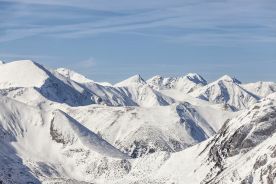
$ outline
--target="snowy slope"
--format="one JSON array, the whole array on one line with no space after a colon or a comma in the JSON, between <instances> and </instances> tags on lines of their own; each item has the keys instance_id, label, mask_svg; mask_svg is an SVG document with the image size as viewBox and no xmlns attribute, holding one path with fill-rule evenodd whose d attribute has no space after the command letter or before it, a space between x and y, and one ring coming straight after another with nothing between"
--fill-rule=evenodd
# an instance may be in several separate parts
<instances>
[{"instance_id":1,"label":"snowy slope","mask_svg":"<svg viewBox=\"0 0 276 184\"><path fill-rule=\"evenodd\" d=\"M85 111L85 107L69 107L68 113L79 119L83 119L82 124L65 113L59 110L52 110L44 111L10 99L5 97L0 97L0 123L1 149L0 151L1 159L6 159L6 165L1 165L0 180L20 183L23 181L35 181L37 180L50 182L59 181L73 181L77 182L84 181L91 182L98 181L104 183L127 176L131 170L132 165L140 160L127 160L127 156L110 144L121 146L126 145L136 139L132 152L131 156L140 156L142 150L138 148L148 149L147 151L158 154L161 150L167 152L178 151L183 149L190 144L196 143L214 134L214 131L200 115L196 113L192 106L188 104L180 104L169 107L151 108L149 114L147 109L136 107L129 108L117 107L113 107L113 113L110 113L110 107L106 107L96 106ZM142 146L143 140L151 145L151 149ZM172 114L168 118L166 114ZM140 168L144 173L144 167ZM90 131L95 127L95 131ZM10 173L13 177L8 177ZM133 125L129 124L130 120ZM117 115L117 119L113 117ZM20 158L20 162L16 161ZM87 119L88 122L83 122Z\"/></svg>"},{"instance_id":2,"label":"snowy slope","mask_svg":"<svg viewBox=\"0 0 276 184\"><path fill-rule=\"evenodd\" d=\"M102 85L92 80L86 78L86 77L71 70L63 68L60 68L56 70L56 71L68 79L78 83L92 93L98 97L97 103L102 103L111 106L136 106L138 105L128 94L121 90L113 87L111 85L105 84L107 85Z\"/></svg>"},{"instance_id":3,"label":"snowy slope","mask_svg":"<svg viewBox=\"0 0 276 184\"><path fill-rule=\"evenodd\" d=\"M268 96L268 95L273 93L276 92L276 83L272 82L266 82L258 81L260 82L245 84L243 84L242 87L248 91L249 91L257 96L259 96L261 98Z\"/></svg>"},{"instance_id":4,"label":"snowy slope","mask_svg":"<svg viewBox=\"0 0 276 184\"><path fill-rule=\"evenodd\" d=\"M72 80L79 83L85 83L94 82L94 81L89 79L82 75L72 70L71 70L64 68L59 68L55 70L55 71L68 78L71 80Z\"/></svg>"},{"instance_id":5,"label":"snowy slope","mask_svg":"<svg viewBox=\"0 0 276 184\"><path fill-rule=\"evenodd\" d=\"M144 81L139 75L134 76L120 83L113 86L107 84L103 85L99 84L101 83L94 82L77 73L67 69L58 69L57 71L67 78L71 79L79 84L83 87L88 90L93 94L99 97L98 103L103 103L110 106L144 106L148 107L162 105L168 105L174 102L171 98L165 96L156 91L152 90Z\"/></svg>"},{"instance_id":6,"label":"snowy slope","mask_svg":"<svg viewBox=\"0 0 276 184\"><path fill-rule=\"evenodd\" d=\"M206 183L216 184L245 183L255 184L259 183L272 184L276 182L276 148L275 144L276 136L276 101L275 84L271 82L260 82L249 84L242 84L237 79L225 76L209 84L199 74L189 74L183 77L176 78L172 77L165 78L158 76L146 81L139 74L112 86L100 84L68 69L50 70L33 61L17 61L0 65L0 183L72 183L126 184L143 183L189 183L193 184Z\"/></svg>"},{"instance_id":7,"label":"snowy slope","mask_svg":"<svg viewBox=\"0 0 276 184\"><path fill-rule=\"evenodd\" d=\"M107 82L96 82L72 70L64 68L59 68L55 70L57 72L67 78L69 78L69 79L78 83L96 83L103 86L111 86L113 85Z\"/></svg>"},{"instance_id":8,"label":"snowy slope","mask_svg":"<svg viewBox=\"0 0 276 184\"><path fill-rule=\"evenodd\" d=\"M48 78L48 74L42 69L37 65L31 61L27 60L22 60L24 61L16 61L9 63L1 65L0 70L0 88L19 87L41 87L45 82Z\"/></svg>"},{"instance_id":9,"label":"snowy slope","mask_svg":"<svg viewBox=\"0 0 276 184\"><path fill-rule=\"evenodd\" d=\"M74 72L60 69L59 72L49 70L35 62L22 60L24 61L17 61L5 64L0 66L0 94L33 105L39 105L43 103L49 103L49 101L60 103L65 103L71 106L77 106L93 104L103 104L111 106L145 106L168 105L174 102L171 98L165 96L153 90L146 85L141 85L129 87L124 87L118 88L110 86L105 86L95 83L91 80L87 79L81 75Z\"/></svg>"},{"instance_id":10,"label":"snowy slope","mask_svg":"<svg viewBox=\"0 0 276 184\"><path fill-rule=\"evenodd\" d=\"M207 82L204 78L197 74L193 73L190 73L186 75L181 77L167 77L167 78L160 76L155 76L147 81L147 82L153 89L160 90L167 90L169 89L174 90L172 89L179 91L183 93L189 93L200 87L204 86L208 83Z\"/></svg>"},{"instance_id":11,"label":"snowy slope","mask_svg":"<svg viewBox=\"0 0 276 184\"><path fill-rule=\"evenodd\" d=\"M136 75L114 85L114 87L115 87L134 101L141 106L147 107L156 106L162 106L171 104L175 102L174 99L171 98L151 88L140 75Z\"/></svg>"},{"instance_id":12,"label":"snowy slope","mask_svg":"<svg viewBox=\"0 0 276 184\"><path fill-rule=\"evenodd\" d=\"M85 83L81 85L83 86L92 93L100 97L100 101L98 102L103 102L108 105L111 106L137 106L142 104L139 104L130 96L128 91L124 91L119 88L114 87L110 86L105 86L95 83L91 82L89 83Z\"/></svg>"},{"instance_id":13,"label":"snowy slope","mask_svg":"<svg viewBox=\"0 0 276 184\"><path fill-rule=\"evenodd\" d=\"M230 109L235 111L243 109L257 102L259 98L253 94L241 87L241 83L236 79L226 75L216 81L209 84L191 93L192 96L208 101L218 104L223 104Z\"/></svg>"},{"instance_id":14,"label":"snowy slope","mask_svg":"<svg viewBox=\"0 0 276 184\"><path fill-rule=\"evenodd\" d=\"M260 184L258 183L272 184L276 182L275 172L276 170L276 148L275 144L276 134L276 93L258 103L252 106L243 113L225 124L216 136L204 142L177 153L167 154L169 153L156 153L133 161L130 174L121 179L110 181L105 183L174 183L179 184L186 183L197 184L201 183L222 184L232 184L241 183Z\"/></svg>"},{"instance_id":15,"label":"snowy slope","mask_svg":"<svg viewBox=\"0 0 276 184\"><path fill-rule=\"evenodd\" d=\"M26 105L4 97L0 97L0 135L1 139L0 143L1 147L0 154L0 159L6 164L0 164L0 181L4 181L4 183L24 183L33 181L37 184L37 178L42 179L45 177L66 177L84 180L81 176L85 173L87 169L93 170L93 168L86 168L91 164L102 162L108 157L118 165L121 163L118 159L124 159L129 158L124 154L97 135L66 114L60 111L43 111Z\"/></svg>"},{"instance_id":16,"label":"snowy slope","mask_svg":"<svg viewBox=\"0 0 276 184\"><path fill-rule=\"evenodd\" d=\"M147 108L135 107L104 107L92 105L92 106L73 108L70 107L63 110L83 124L86 127L100 135L114 146L134 157L138 157L144 154L151 153L158 151L164 151L173 152L182 150L190 146L205 140L214 134L232 114L226 114L217 122L212 119L209 114L201 113L197 112L200 107L195 107L188 103L178 103L170 106L164 106Z\"/></svg>"},{"instance_id":17,"label":"snowy slope","mask_svg":"<svg viewBox=\"0 0 276 184\"><path fill-rule=\"evenodd\" d=\"M23 102L27 102L35 104L39 104L44 103L47 101L51 101L61 103L65 103L74 106L85 105L97 102L97 97L90 93L90 92L73 81L68 80L62 76L49 70L48 70L39 64L28 60L26 61L17 61L5 64L0 66L0 94L11 97L11 98L15 98Z\"/></svg>"},{"instance_id":18,"label":"snowy slope","mask_svg":"<svg viewBox=\"0 0 276 184\"><path fill-rule=\"evenodd\" d=\"M78 83L65 76L62 75L57 72L48 70L42 66L37 63L30 61L16 61L1 66L0 69L1 73L0 74L0 94L1 94L32 105L39 105L43 103L56 102L61 103L65 103L72 106L76 106L93 104L122 105L136 105L135 103L131 103L131 100L125 99L125 97L120 94L117 95L118 100L112 96L114 95L109 93L109 96L102 96L100 84L93 92L90 87L90 86L94 84L93 82L89 85ZM75 78L80 78L84 80L81 76L76 73L74 73ZM123 104L122 101L127 101Z\"/></svg>"},{"instance_id":19,"label":"snowy slope","mask_svg":"<svg viewBox=\"0 0 276 184\"><path fill-rule=\"evenodd\" d=\"M144 85L146 84L145 80L138 74L133 76L132 76L127 79L120 82L114 85L116 87L126 87L131 86Z\"/></svg>"},{"instance_id":20,"label":"snowy slope","mask_svg":"<svg viewBox=\"0 0 276 184\"><path fill-rule=\"evenodd\" d=\"M25 150L26 148L32 146L39 148L41 147L35 144L41 144L40 140L34 139L35 136L36 138L39 132L45 136L41 136L45 138L51 136L51 140L64 145L68 145L81 144L88 147L93 150L101 154L106 155L113 157L124 157L124 155L115 148L101 138L97 135L86 128L74 119L63 112L58 110L51 112L45 112L29 107L24 104L17 102L5 97L0 97L1 109L1 132L8 132L8 134L3 134L4 139L13 140L13 139L22 141L22 143L27 143L23 146ZM45 133L51 133L47 135Z\"/></svg>"},{"instance_id":21,"label":"snowy slope","mask_svg":"<svg viewBox=\"0 0 276 184\"><path fill-rule=\"evenodd\" d=\"M272 184L276 182L275 172L276 158L276 149L275 145L276 131L275 120L276 108L276 93L258 103L252 106L240 115L225 124L217 135L199 144L177 153L157 152L150 155L129 161L129 167L131 168L127 174L122 175L122 177L112 177L104 179L94 180L98 183L122 184L147 183L173 183L180 184L184 183L197 184L201 183L222 184L250 183L255 184L263 183L268 184Z\"/></svg>"},{"instance_id":22,"label":"snowy slope","mask_svg":"<svg viewBox=\"0 0 276 184\"><path fill-rule=\"evenodd\" d=\"M215 183L225 183L223 182L232 183L244 182L255 183L275 183L275 174L273 177L273 172L275 172L276 166L275 168L276 161L275 154L276 149L275 145L276 131L276 94L274 94L263 100L261 102L250 107L249 110L225 124L218 134L210 141L206 149L209 149L209 161L217 163L213 167L214 172L209 174L205 179L205 181L211 181Z\"/></svg>"},{"instance_id":23,"label":"snowy slope","mask_svg":"<svg viewBox=\"0 0 276 184\"><path fill-rule=\"evenodd\" d=\"M56 71L66 77L78 83L79 83L94 94L98 96L105 104L112 106L145 106L147 107L159 105L168 105L173 103L173 100L163 95L158 92L153 90L147 86L145 81L141 77L140 75L136 75L125 80L120 83L114 85L114 87L107 83L98 83L86 78L86 77L71 70L60 68L56 70Z\"/></svg>"}]
</instances>

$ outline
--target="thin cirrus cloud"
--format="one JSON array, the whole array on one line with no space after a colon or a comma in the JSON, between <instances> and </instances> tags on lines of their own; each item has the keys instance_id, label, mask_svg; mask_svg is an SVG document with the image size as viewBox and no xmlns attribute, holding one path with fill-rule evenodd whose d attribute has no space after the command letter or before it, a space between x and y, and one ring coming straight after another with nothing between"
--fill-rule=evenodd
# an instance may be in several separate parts
<instances>
[{"instance_id":1,"label":"thin cirrus cloud","mask_svg":"<svg viewBox=\"0 0 276 184\"><path fill-rule=\"evenodd\" d=\"M93 68L96 64L96 60L92 57L88 58L88 59L78 62L76 67L80 68L81 69L89 69Z\"/></svg>"},{"instance_id":2,"label":"thin cirrus cloud","mask_svg":"<svg viewBox=\"0 0 276 184\"><path fill-rule=\"evenodd\" d=\"M12 0L6 1L0 0L0 6L2 4L0 34L0 42L5 42L28 37L40 35L63 38L66 39L88 37L101 34L114 33L119 33L138 34L146 36L159 37L168 41L187 42L191 43L212 44L232 42L276 42L276 3L272 0L266 0L262 1L254 0L224 0L220 1L216 0L209 0L205 1L201 0L194 1L186 0L169 0L153 1L147 1L119 0L115 2L110 0L97 0L93 1L85 0L76 1L68 0L62 0L58 1L50 0L41 1L31 0Z\"/></svg>"}]
</instances>

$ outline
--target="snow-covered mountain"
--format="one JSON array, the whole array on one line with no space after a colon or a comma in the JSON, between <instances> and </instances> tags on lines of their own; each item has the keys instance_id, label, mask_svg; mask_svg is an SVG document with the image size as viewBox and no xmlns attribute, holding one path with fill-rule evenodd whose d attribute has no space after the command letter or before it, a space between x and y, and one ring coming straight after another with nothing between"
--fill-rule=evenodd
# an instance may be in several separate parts
<instances>
[{"instance_id":1,"label":"snow-covered mountain","mask_svg":"<svg viewBox=\"0 0 276 184\"><path fill-rule=\"evenodd\" d=\"M63 110L94 132L96 132L109 142L114 146L133 157L138 157L145 154L160 151L174 152L182 150L190 146L205 140L215 134L218 128L222 126L223 122L232 117L233 113L225 113L223 117L217 117L220 121L220 125L213 121L210 117L201 112L198 108L188 103L177 103L172 105L147 108L135 107L115 107L89 106L78 108L80 107L69 107ZM217 109L208 111L213 113L217 112L224 113Z\"/></svg>"},{"instance_id":2,"label":"snow-covered mountain","mask_svg":"<svg viewBox=\"0 0 276 184\"><path fill-rule=\"evenodd\" d=\"M96 97L92 95L89 91L83 88L75 82L68 80L62 76L48 70L40 64L27 60L17 61L5 64L0 66L0 87L2 95L8 96L23 102L34 103L40 104L48 100L60 103L64 103L75 106L91 104L92 103L96 103Z\"/></svg>"},{"instance_id":3,"label":"snow-covered mountain","mask_svg":"<svg viewBox=\"0 0 276 184\"><path fill-rule=\"evenodd\" d=\"M171 104L175 102L174 99L171 98L157 91L150 87L140 75L136 75L114 85L114 87L115 87L132 99L138 104L141 106L147 107L156 106L163 106Z\"/></svg>"},{"instance_id":4,"label":"snow-covered mountain","mask_svg":"<svg viewBox=\"0 0 276 184\"><path fill-rule=\"evenodd\" d=\"M93 104L103 104L111 106L135 106L142 105L140 106L167 105L173 103L173 99L159 93L146 85L141 85L133 87L121 87L103 86L88 79L81 75L74 72L63 69L59 69L58 72L49 70L37 63L31 61L27 61L17 61L5 64L0 66L0 94L31 104L39 104L47 102L49 100L53 102L65 103L71 106L77 106Z\"/></svg>"},{"instance_id":5,"label":"snow-covered mountain","mask_svg":"<svg viewBox=\"0 0 276 184\"><path fill-rule=\"evenodd\" d=\"M0 143L1 147L0 152L1 167L0 172L0 181L4 181L4 183L22 183L31 182L38 183L36 178L40 176L49 177L68 177L68 173L72 178L79 177L80 180L79 172L92 172L94 167L85 168L90 164L94 164L104 161L105 157L120 159L125 159L129 157L104 140L99 136L85 127L68 115L60 110L48 111L44 111L10 99L5 97L0 97L0 136L1 138ZM121 163L117 161L119 165ZM95 167L94 169L99 169Z\"/></svg>"},{"instance_id":6,"label":"snow-covered mountain","mask_svg":"<svg viewBox=\"0 0 276 184\"><path fill-rule=\"evenodd\" d=\"M85 83L94 82L94 81L89 79L82 75L72 70L64 68L59 68L55 70L55 71L69 79L79 83Z\"/></svg>"},{"instance_id":7,"label":"snow-covered mountain","mask_svg":"<svg viewBox=\"0 0 276 184\"><path fill-rule=\"evenodd\" d=\"M155 76L147 81L148 84L153 88L157 90L177 90L184 93L189 93L200 87L205 86L207 83L207 81L202 77L198 74L192 73L190 73L186 75L181 77L169 77Z\"/></svg>"},{"instance_id":8,"label":"snow-covered mountain","mask_svg":"<svg viewBox=\"0 0 276 184\"><path fill-rule=\"evenodd\" d=\"M275 92L276 92L276 83L274 82L266 82L258 81L260 82L245 84L241 86L248 91L249 91L255 95L260 97L261 98L265 97Z\"/></svg>"},{"instance_id":9,"label":"snow-covered mountain","mask_svg":"<svg viewBox=\"0 0 276 184\"><path fill-rule=\"evenodd\" d=\"M227 121L217 135L200 144L176 153L162 152L156 152L146 156L135 159L129 159L122 153L107 143L103 144L97 144L98 140L104 140L89 130L65 113L60 111L44 112L6 98L0 100L1 107L1 148L0 153L2 162L0 179L8 183L33 182L43 181L47 183L61 182L78 183L82 181L100 183L226 183L240 183L244 182L257 183L275 183L275 133L276 95L274 94L254 105L240 115L230 121Z\"/></svg>"},{"instance_id":10,"label":"snow-covered mountain","mask_svg":"<svg viewBox=\"0 0 276 184\"><path fill-rule=\"evenodd\" d=\"M209 156L209 161L213 163L212 172L211 171L203 181L218 183L230 182L234 183L238 182L261 183L274 183L276 180L275 174L276 166L276 149L275 145L276 135L276 93L258 103L253 105L248 110L232 120L226 123L219 132L209 143L207 147Z\"/></svg>"},{"instance_id":11,"label":"snow-covered mountain","mask_svg":"<svg viewBox=\"0 0 276 184\"><path fill-rule=\"evenodd\" d=\"M147 107L159 105L167 105L173 103L173 99L169 98L150 88L142 78L140 75L136 75L129 78L119 83L114 85L114 87L110 84L106 82L103 83L95 82L92 80L88 79L82 75L75 72L71 70L63 68L56 69L56 71L67 78L76 82L80 84L97 96L104 102L109 105L122 106L147 106Z\"/></svg>"},{"instance_id":12,"label":"snow-covered mountain","mask_svg":"<svg viewBox=\"0 0 276 184\"><path fill-rule=\"evenodd\" d=\"M199 144L179 152L171 154L165 153L157 153L138 159L133 162L131 173L121 179L110 181L108 183L191 183L232 184L241 183L260 184L258 183L272 184L276 182L275 172L276 168L276 148L275 144L276 136L276 93L258 103L253 105L247 110L235 118L226 122L217 135Z\"/></svg>"},{"instance_id":13,"label":"snow-covered mountain","mask_svg":"<svg viewBox=\"0 0 276 184\"><path fill-rule=\"evenodd\" d=\"M235 111L243 109L255 103L259 100L258 96L257 96L243 88L240 81L227 75L225 75L216 81L209 84L193 92L191 95L198 98L215 103L224 104L226 108L230 108L230 109Z\"/></svg>"},{"instance_id":14,"label":"snow-covered mountain","mask_svg":"<svg viewBox=\"0 0 276 184\"><path fill-rule=\"evenodd\" d=\"M261 183L275 183L276 179L275 175L276 163L275 151L276 127L276 95L274 94L259 103L252 105L249 109L230 121L227 121L216 136L196 146L187 149L182 152L177 153L173 156L161 167L160 171L155 172L157 178L162 176L171 182L182 183L234 183L250 183L254 184ZM174 173L174 177L173 177L165 171L169 170ZM193 160L186 165L179 164L189 160Z\"/></svg>"},{"instance_id":15,"label":"snow-covered mountain","mask_svg":"<svg viewBox=\"0 0 276 184\"><path fill-rule=\"evenodd\" d=\"M65 77L78 83L95 83L105 86L111 86L113 85L107 82L96 82L72 70L64 68L59 68L55 70L57 72Z\"/></svg>"},{"instance_id":16,"label":"snow-covered mountain","mask_svg":"<svg viewBox=\"0 0 276 184\"><path fill-rule=\"evenodd\" d=\"M107 85L91 80L80 74L71 70L63 68L51 70L35 62L24 60L1 64L0 70L0 183L8 184L20 183L97 183L101 184L168 183L174 183L178 184L187 183L195 184L206 183L214 184L245 183L255 184L259 183L272 184L276 182L276 148L275 144L276 136L276 103L275 82L262 82L243 84L236 79L226 76L208 84L204 78L197 74L188 74L182 77L166 77L156 76L146 81L138 74L114 85Z\"/></svg>"},{"instance_id":17,"label":"snow-covered mountain","mask_svg":"<svg viewBox=\"0 0 276 184\"><path fill-rule=\"evenodd\" d=\"M134 87L142 85L146 85L146 83L144 79L138 74L133 76L132 76L127 79L120 82L114 85L116 87L125 87L134 86Z\"/></svg>"}]
</instances>

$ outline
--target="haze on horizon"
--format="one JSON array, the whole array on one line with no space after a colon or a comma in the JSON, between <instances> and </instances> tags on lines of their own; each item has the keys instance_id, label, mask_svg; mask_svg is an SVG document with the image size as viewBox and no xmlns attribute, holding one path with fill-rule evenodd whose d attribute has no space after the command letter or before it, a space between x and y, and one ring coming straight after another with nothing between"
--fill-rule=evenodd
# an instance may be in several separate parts
<instances>
[{"instance_id":1,"label":"haze on horizon","mask_svg":"<svg viewBox=\"0 0 276 184\"><path fill-rule=\"evenodd\" d=\"M13 60L24 59L30 59L52 68L63 67L72 69L96 81L108 81L114 83L138 73L146 79L157 74L167 76L183 75L190 72L195 72L200 74L210 82L225 74L233 76L244 82L248 82L260 80L275 81L276 75L276 2L272 0L235 0L225 1L209 0L205 1L201 0L171 0L149 1L119 0L115 3L110 0L79 0L78 2L71 0L47 0L39 2L34 0L0 0L1 13L0 20L0 59L8 62Z\"/></svg>"}]
</instances>

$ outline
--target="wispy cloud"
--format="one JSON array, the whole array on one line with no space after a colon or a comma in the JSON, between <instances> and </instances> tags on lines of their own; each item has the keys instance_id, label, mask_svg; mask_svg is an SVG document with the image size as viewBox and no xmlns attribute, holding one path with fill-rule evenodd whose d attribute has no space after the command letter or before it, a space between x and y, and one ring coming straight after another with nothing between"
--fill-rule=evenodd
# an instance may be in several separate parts
<instances>
[{"instance_id":1,"label":"wispy cloud","mask_svg":"<svg viewBox=\"0 0 276 184\"><path fill-rule=\"evenodd\" d=\"M146 36L159 37L169 41L183 42L197 44L206 44L256 42L276 43L276 4L274 0L242 0L222 1L210 0L206 1L200 0L193 1L187 0L170 0L150 1L142 0L138 1L130 0L119 0L115 3L108 0L81 0L77 2L72 0L61 0L57 1L51 0L40 1L32 0L12 0L6 1L0 0L0 4L5 4L2 16L0 30L0 42L5 42L32 36L36 35L53 36L63 38L72 38L87 37L105 33L120 33L137 34Z\"/></svg>"},{"instance_id":2,"label":"wispy cloud","mask_svg":"<svg viewBox=\"0 0 276 184\"><path fill-rule=\"evenodd\" d=\"M72 63L67 66L69 69L73 69L74 70L79 71L84 74L89 75L90 72L96 70L94 69L98 66L96 66L96 61L93 57L89 57L89 58L84 60L78 61ZM62 67L64 67L63 65Z\"/></svg>"},{"instance_id":3,"label":"wispy cloud","mask_svg":"<svg viewBox=\"0 0 276 184\"><path fill-rule=\"evenodd\" d=\"M76 63L77 67L79 68L86 69L90 69L96 65L96 60L93 58L91 57L87 59Z\"/></svg>"}]
</instances>

